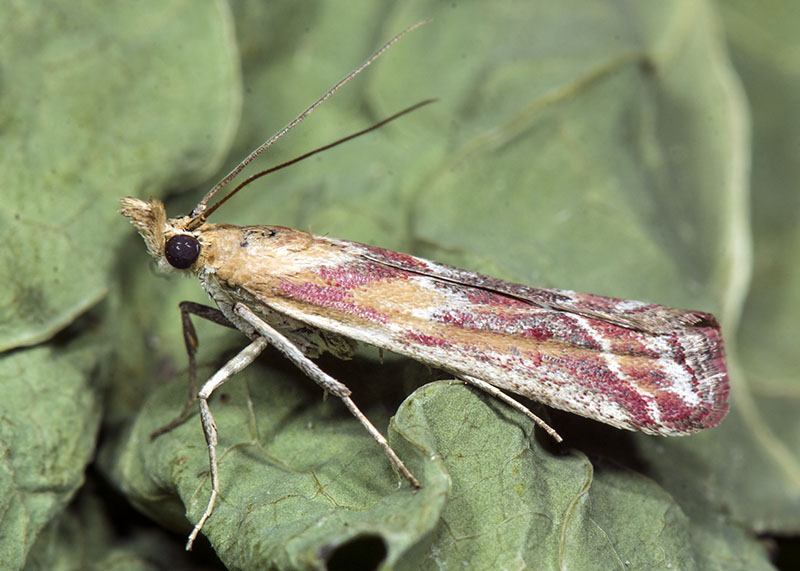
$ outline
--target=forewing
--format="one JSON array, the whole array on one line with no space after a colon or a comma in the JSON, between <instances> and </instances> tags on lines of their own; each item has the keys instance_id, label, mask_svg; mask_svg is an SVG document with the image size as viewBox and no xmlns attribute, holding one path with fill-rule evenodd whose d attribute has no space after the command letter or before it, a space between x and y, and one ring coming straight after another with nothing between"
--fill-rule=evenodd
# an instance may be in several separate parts
<instances>
[{"instance_id":1,"label":"forewing","mask_svg":"<svg viewBox=\"0 0 800 571\"><path fill-rule=\"evenodd\" d=\"M685 434L717 424L727 412L728 380L719 328L711 316L643 303L514 284L410 256L351 242L302 235L303 246L282 247L287 257L278 260L272 247L269 269L249 283L228 283L232 289L243 288L267 307L310 325L412 357L457 375L477 377L494 385L547 404L620 427L656 434Z\"/></svg>"}]
</instances>

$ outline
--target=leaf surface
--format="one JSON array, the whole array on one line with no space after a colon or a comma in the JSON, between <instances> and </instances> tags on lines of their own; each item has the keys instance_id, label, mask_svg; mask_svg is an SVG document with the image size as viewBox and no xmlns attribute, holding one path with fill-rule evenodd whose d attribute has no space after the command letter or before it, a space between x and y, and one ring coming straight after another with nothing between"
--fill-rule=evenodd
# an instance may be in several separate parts
<instances>
[{"instance_id":1,"label":"leaf surface","mask_svg":"<svg viewBox=\"0 0 800 571\"><path fill-rule=\"evenodd\" d=\"M45 525L62 510L83 481L84 470L95 454L103 387L107 384L114 314L104 323L97 306L116 285L115 272L128 261L117 257L119 241L130 232L115 213L121 193L149 193L214 170L238 116L238 60L226 5L221 2L147 2L113 7L90 1L41 4L11 0L0 6L0 239L0 375L3 397L0 406L0 444L3 450L0 551L0 568L21 568Z\"/></svg>"},{"instance_id":2,"label":"leaf surface","mask_svg":"<svg viewBox=\"0 0 800 571\"><path fill-rule=\"evenodd\" d=\"M684 439L659 439L625 433L556 412L541 411L568 441L559 449L507 408L458 384L433 383L440 376L410 361L364 349L353 361L319 360L324 369L353 389L354 398L426 485L415 493L403 485L373 441L334 398L323 402L319 390L273 351L222 388L212 401L220 432L222 494L204 532L226 566L310 568L333 562L382 562L386 568L476 566L512 568L770 568L756 531L796 531L797 457L792 386L795 290L790 263L797 211L791 184L793 123L779 110L792 108L792 14L765 10L756 18L737 2L592 3L575 0L563 3L503 2L489 13L479 2L382 4L371 2L234 3L235 35L221 3L163 3L148 12L65 10L49 24L11 14L31 30L48 30L46 44L6 33L8 62L38 52L31 73L2 70L11 87L0 101L16 143L3 166L13 195L0 211L10 277L0 294L6 348L44 341L107 294L98 315L106 328L96 347L111 346L117 356L103 377L109 384L100 467L135 506L171 529L185 533L203 510L209 491L205 445L197 417L151 443L147 434L175 416L186 398L184 350L177 305L182 300L208 301L195 281L159 279L151 270L141 242L115 210L120 195L162 196L172 216L188 212L217 175L194 190L179 192L209 175L230 142L229 168L400 29L427 16L435 20L409 36L254 164L251 173L357 130L419 100L435 95L441 101L369 135L253 185L214 216L217 222L286 225L408 252L522 283L579 290L715 312L724 324L734 383L732 412L721 427ZM202 381L247 342L239 333L198 322ZM752 142L758 150L753 172L756 281L749 298L748 163ZM751 138L747 105L721 35L724 25L753 108L754 130ZM242 125L231 143L232 121L242 97ZM242 93L237 72L237 47L246 88ZM49 348L38 357L57 364Z\"/></svg>"}]
</instances>

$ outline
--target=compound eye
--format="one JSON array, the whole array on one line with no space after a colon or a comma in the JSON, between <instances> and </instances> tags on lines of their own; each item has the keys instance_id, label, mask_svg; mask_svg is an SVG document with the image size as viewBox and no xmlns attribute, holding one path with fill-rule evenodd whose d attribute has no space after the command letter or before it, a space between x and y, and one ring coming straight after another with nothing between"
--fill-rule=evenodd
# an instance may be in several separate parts
<instances>
[{"instance_id":1,"label":"compound eye","mask_svg":"<svg viewBox=\"0 0 800 571\"><path fill-rule=\"evenodd\" d=\"M175 235L168 240L165 247L165 256L170 265L178 269L187 269L197 260L200 250L200 245L198 241L194 236L186 235Z\"/></svg>"}]
</instances>

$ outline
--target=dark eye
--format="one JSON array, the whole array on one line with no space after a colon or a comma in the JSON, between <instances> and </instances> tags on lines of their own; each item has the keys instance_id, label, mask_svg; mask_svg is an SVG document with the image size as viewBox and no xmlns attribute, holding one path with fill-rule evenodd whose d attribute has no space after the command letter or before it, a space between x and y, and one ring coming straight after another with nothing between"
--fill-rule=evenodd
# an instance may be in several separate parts
<instances>
[{"instance_id":1,"label":"dark eye","mask_svg":"<svg viewBox=\"0 0 800 571\"><path fill-rule=\"evenodd\" d=\"M187 269L195 262L199 255L200 247L198 240L194 236L186 235L176 235L168 240L165 247L165 256L170 265L178 269Z\"/></svg>"}]
</instances>

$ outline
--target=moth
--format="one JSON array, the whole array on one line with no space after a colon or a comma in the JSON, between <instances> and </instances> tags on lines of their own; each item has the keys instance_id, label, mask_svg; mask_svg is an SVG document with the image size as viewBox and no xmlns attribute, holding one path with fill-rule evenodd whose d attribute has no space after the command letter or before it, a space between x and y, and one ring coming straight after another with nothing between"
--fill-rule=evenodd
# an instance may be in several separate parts
<instances>
[{"instance_id":1,"label":"moth","mask_svg":"<svg viewBox=\"0 0 800 571\"><path fill-rule=\"evenodd\" d=\"M196 394L208 447L212 488L207 507L188 539L188 550L213 510L218 493L217 430L208 402L214 390L251 363L268 345L273 345L325 391L339 397L380 446L403 477L414 487L421 485L377 429L356 406L346 385L323 372L311 358L325 352L348 358L356 341L401 354L449 373L521 411L559 441L558 434L508 392L623 429L668 436L684 435L718 425L728 410L729 383L720 328L713 315L631 300L516 284L405 254L280 226L237 226L207 222L211 213L247 183L268 171L254 175L209 209L208 201L250 162L418 24L400 33L272 138L259 147L214 187L189 215L169 219L160 200L121 199L121 213L134 224L161 270L193 274L218 307L214 308L184 301L180 306L189 361L189 377L194 388L196 338L190 314L241 330L251 342L208 380ZM188 416L190 402L178 418L162 430L168 430Z\"/></svg>"}]
</instances>

